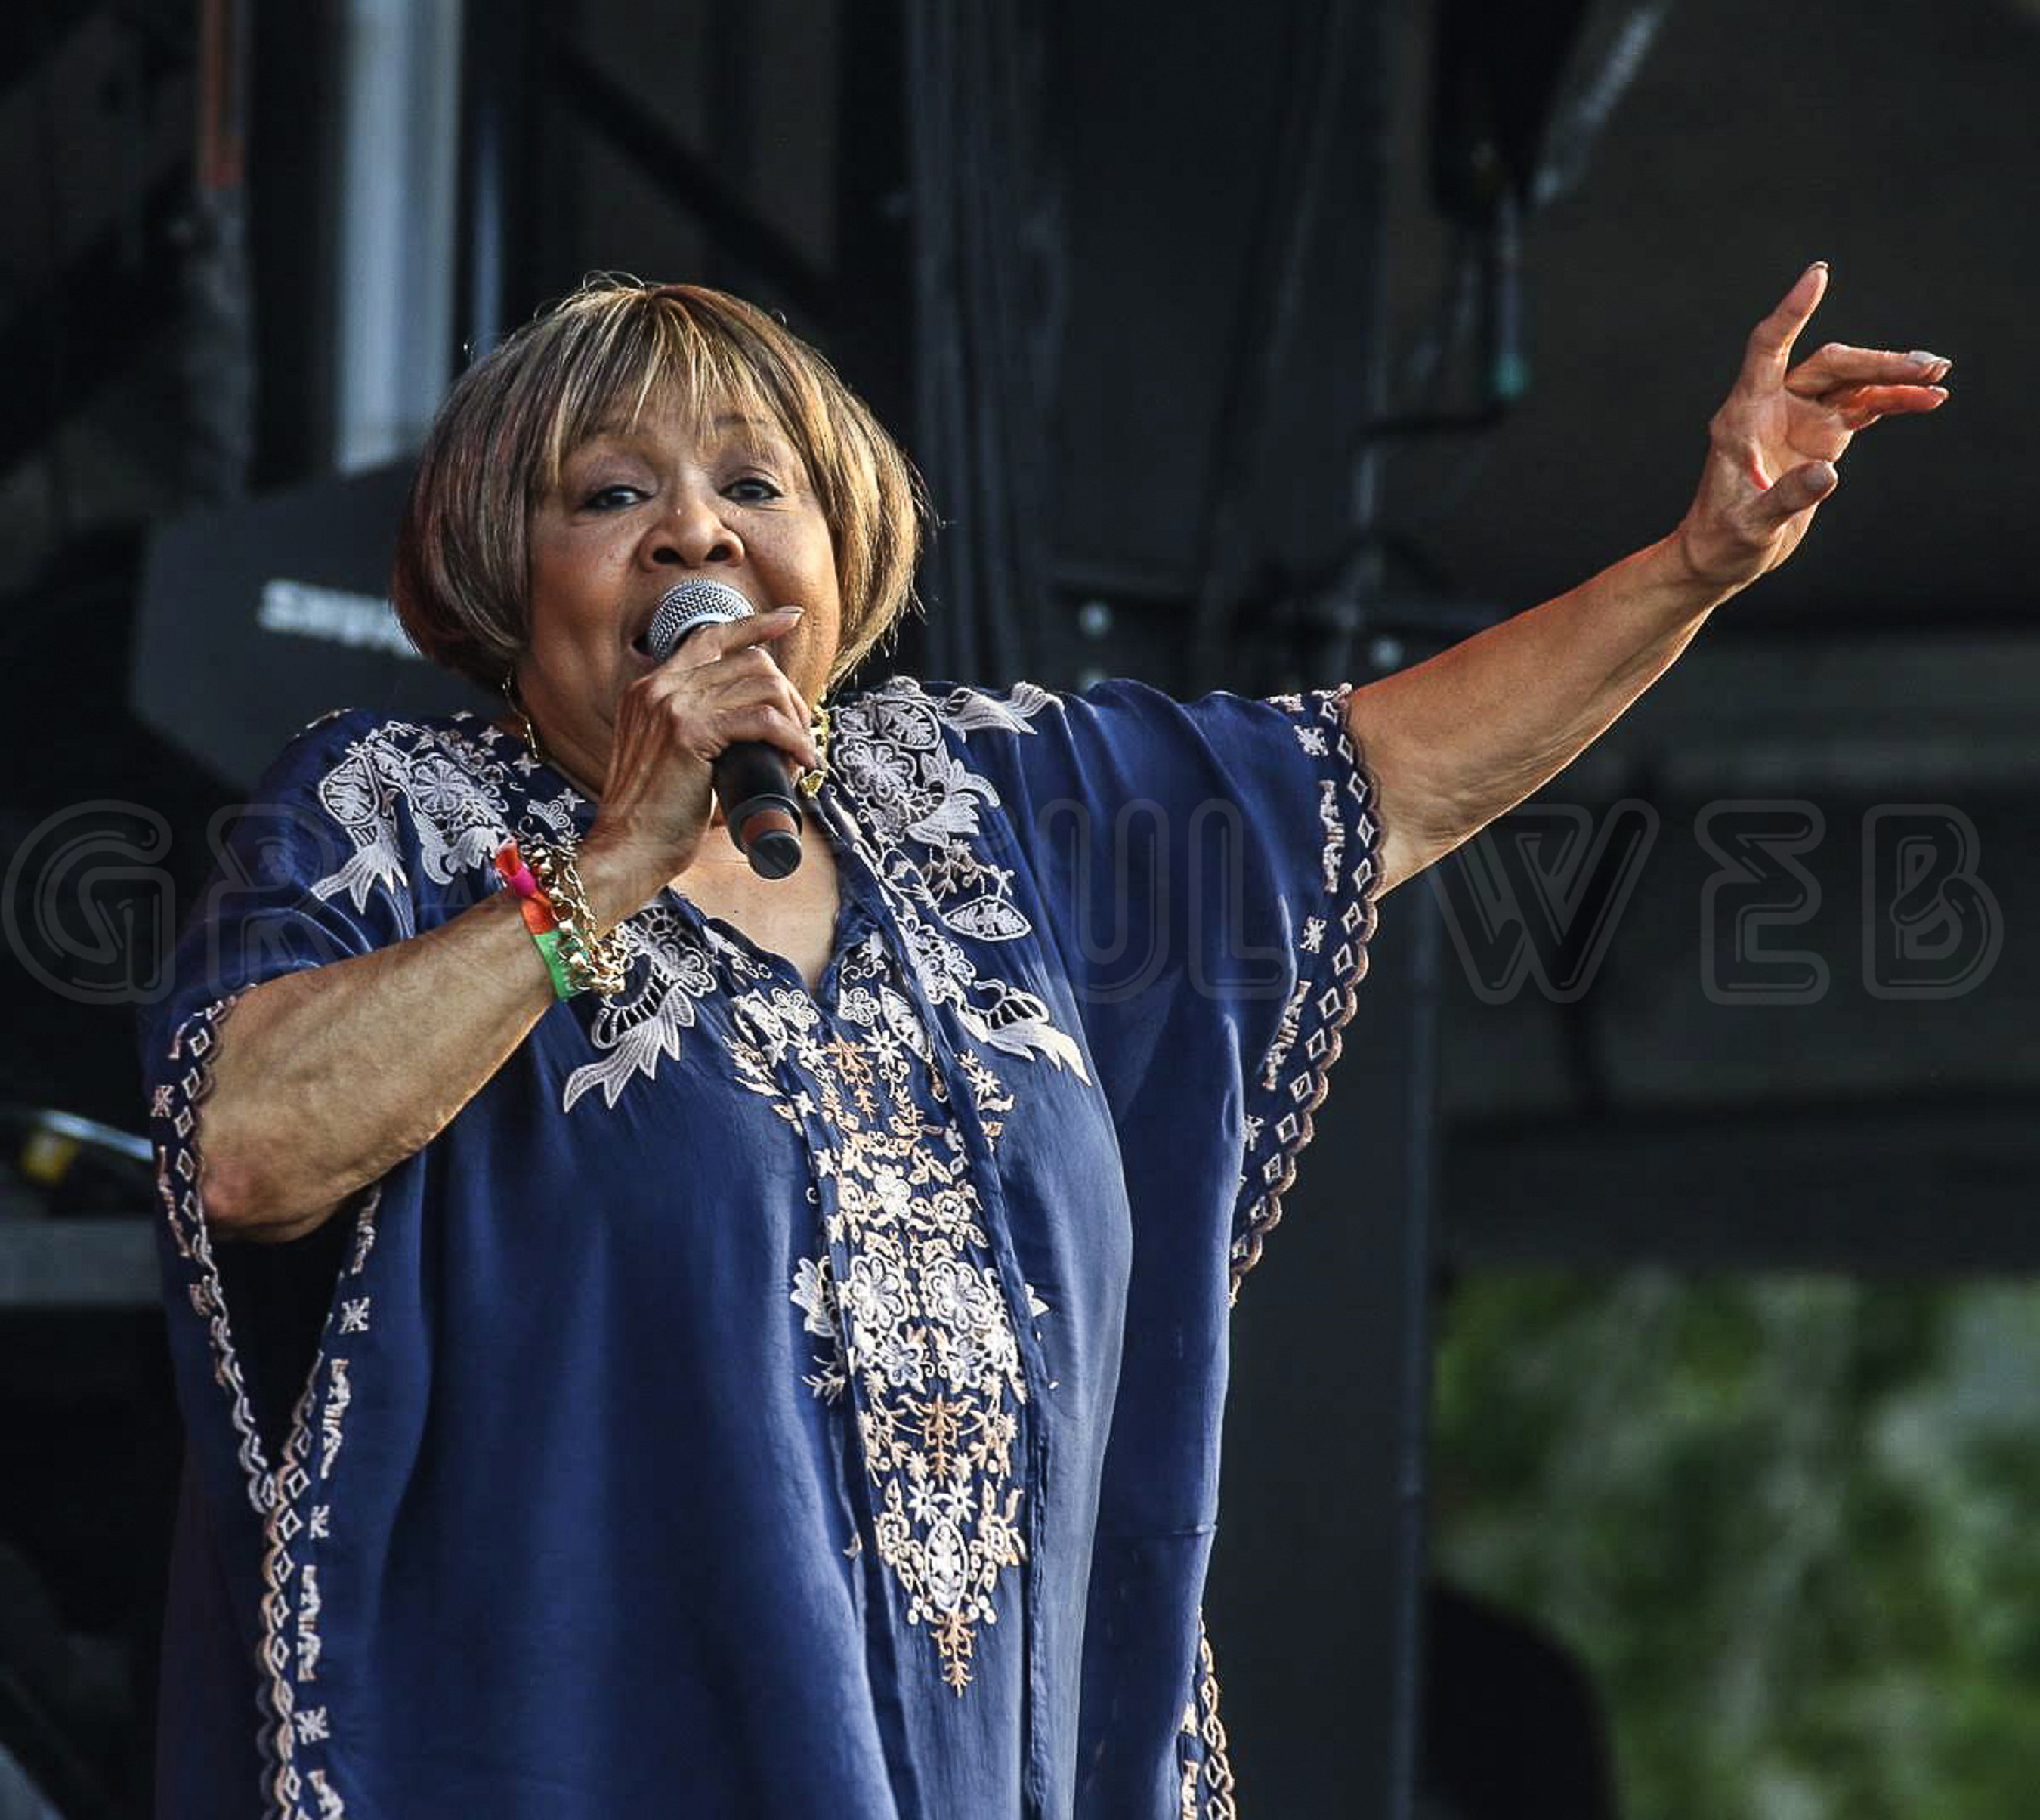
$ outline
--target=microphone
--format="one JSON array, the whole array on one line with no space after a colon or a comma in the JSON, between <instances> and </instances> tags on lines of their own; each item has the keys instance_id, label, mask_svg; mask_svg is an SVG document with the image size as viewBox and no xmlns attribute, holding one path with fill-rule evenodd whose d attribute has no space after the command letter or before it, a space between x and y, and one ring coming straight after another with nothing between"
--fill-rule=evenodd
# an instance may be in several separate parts
<instances>
[{"instance_id":1,"label":"microphone","mask_svg":"<svg viewBox=\"0 0 2040 1820\"><path fill-rule=\"evenodd\" d=\"M786 761L775 748L761 741L745 741L731 744L712 763L713 786L734 843L758 875L773 880L790 875L801 864L801 812L795 798ZM679 583L661 596L645 639L654 661L664 662L688 634L703 625L729 623L754 615L755 609L741 593L723 582L698 579Z\"/></svg>"}]
</instances>

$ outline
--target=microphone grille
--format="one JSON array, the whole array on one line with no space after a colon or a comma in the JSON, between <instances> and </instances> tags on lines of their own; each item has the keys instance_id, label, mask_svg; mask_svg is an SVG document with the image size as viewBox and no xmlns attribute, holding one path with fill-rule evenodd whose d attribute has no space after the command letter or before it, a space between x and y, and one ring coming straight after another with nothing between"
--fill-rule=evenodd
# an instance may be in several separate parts
<instances>
[{"instance_id":1,"label":"microphone grille","mask_svg":"<svg viewBox=\"0 0 2040 1820\"><path fill-rule=\"evenodd\" d=\"M755 609L743 595L729 584L712 580L693 579L676 584L661 596L646 634L646 647L655 660L662 662L670 657L684 637L702 625L732 623L753 615Z\"/></svg>"}]
</instances>

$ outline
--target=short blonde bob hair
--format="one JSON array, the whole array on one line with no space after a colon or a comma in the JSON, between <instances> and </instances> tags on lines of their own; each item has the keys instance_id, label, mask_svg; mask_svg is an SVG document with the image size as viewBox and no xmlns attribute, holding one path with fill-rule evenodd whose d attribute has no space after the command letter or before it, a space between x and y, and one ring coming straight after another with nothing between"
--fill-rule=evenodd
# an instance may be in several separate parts
<instances>
[{"instance_id":1,"label":"short blonde bob hair","mask_svg":"<svg viewBox=\"0 0 2040 1820\"><path fill-rule=\"evenodd\" d=\"M508 338L459 379L438 414L421 457L401 530L391 586L398 614L412 640L425 657L492 691L499 687L529 643L529 536L533 512L576 448L620 419L631 423L656 397L676 394L706 415L724 408L773 421L802 461L832 535L842 609L841 641L831 678L836 681L873 649L910 605L926 505L917 475L890 436L820 353L758 307L711 288L598 277Z\"/></svg>"}]
</instances>

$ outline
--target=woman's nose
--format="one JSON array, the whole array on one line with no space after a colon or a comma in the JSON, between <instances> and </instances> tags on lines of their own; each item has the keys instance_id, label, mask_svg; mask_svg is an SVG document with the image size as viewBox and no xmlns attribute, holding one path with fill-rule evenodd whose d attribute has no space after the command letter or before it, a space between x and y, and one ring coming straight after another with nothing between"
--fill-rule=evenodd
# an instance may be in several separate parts
<instances>
[{"instance_id":1,"label":"woman's nose","mask_svg":"<svg viewBox=\"0 0 2040 1820\"><path fill-rule=\"evenodd\" d=\"M741 541L727 522L718 498L682 496L655 526L648 542L648 552L653 562L695 568L740 562L744 554Z\"/></svg>"}]
</instances>

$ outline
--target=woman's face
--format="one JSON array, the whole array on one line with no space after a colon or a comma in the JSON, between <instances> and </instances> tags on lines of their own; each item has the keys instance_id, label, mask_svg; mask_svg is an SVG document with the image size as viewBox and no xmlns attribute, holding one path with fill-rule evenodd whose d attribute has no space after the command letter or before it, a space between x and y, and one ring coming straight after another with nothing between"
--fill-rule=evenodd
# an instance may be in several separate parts
<instances>
[{"instance_id":1,"label":"woman's face","mask_svg":"<svg viewBox=\"0 0 2040 1820\"><path fill-rule=\"evenodd\" d=\"M696 415L682 398L652 401L633 428L618 425L569 454L557 489L539 501L531 520L529 648L516 668L519 691L550 746L605 767L618 701L624 690L655 666L641 644L660 597L681 580L706 577L735 588L760 613L790 604L805 609L796 630L771 645L771 653L809 701L820 699L839 646L840 607L832 535L802 463L773 422L733 409Z\"/></svg>"}]
</instances>

